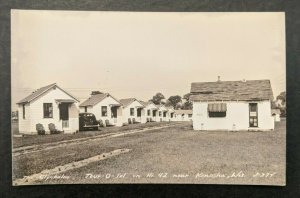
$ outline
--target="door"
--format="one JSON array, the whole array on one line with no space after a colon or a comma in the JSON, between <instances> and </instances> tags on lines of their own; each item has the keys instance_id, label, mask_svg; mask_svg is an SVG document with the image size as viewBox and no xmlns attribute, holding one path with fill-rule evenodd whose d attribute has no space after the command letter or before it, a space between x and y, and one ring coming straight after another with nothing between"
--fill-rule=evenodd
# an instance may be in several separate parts
<instances>
[{"instance_id":1,"label":"door","mask_svg":"<svg viewBox=\"0 0 300 198\"><path fill-rule=\"evenodd\" d=\"M114 123L117 123L117 108L119 107L115 106L113 107L111 107L111 116L113 119Z\"/></svg>"},{"instance_id":2,"label":"door","mask_svg":"<svg viewBox=\"0 0 300 198\"><path fill-rule=\"evenodd\" d=\"M60 116L60 120L62 120L62 128L69 128L69 104L65 103L61 103L59 106Z\"/></svg>"},{"instance_id":3,"label":"door","mask_svg":"<svg viewBox=\"0 0 300 198\"><path fill-rule=\"evenodd\" d=\"M249 126L252 127L258 127L258 108L257 103L249 103Z\"/></svg>"}]
</instances>

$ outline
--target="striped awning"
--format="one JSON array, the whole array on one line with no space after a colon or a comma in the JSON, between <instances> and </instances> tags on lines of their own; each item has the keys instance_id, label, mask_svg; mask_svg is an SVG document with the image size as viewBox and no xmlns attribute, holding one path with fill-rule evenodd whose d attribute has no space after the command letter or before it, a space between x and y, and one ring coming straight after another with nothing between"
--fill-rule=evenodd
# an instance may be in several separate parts
<instances>
[{"instance_id":1,"label":"striped awning","mask_svg":"<svg viewBox=\"0 0 300 198\"><path fill-rule=\"evenodd\" d=\"M225 112L227 111L227 107L226 103L212 103L208 104L208 111L211 112Z\"/></svg>"}]
</instances>

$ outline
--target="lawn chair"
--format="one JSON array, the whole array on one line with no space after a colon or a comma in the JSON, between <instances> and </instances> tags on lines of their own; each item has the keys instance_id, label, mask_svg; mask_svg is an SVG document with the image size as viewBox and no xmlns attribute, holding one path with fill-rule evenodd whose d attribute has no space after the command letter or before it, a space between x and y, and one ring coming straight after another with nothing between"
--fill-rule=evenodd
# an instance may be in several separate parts
<instances>
[{"instance_id":1,"label":"lawn chair","mask_svg":"<svg viewBox=\"0 0 300 198\"><path fill-rule=\"evenodd\" d=\"M60 131L56 128L55 124L52 123L48 124L48 125L50 132L50 134L58 134L62 132Z\"/></svg>"},{"instance_id":2,"label":"lawn chair","mask_svg":"<svg viewBox=\"0 0 300 198\"><path fill-rule=\"evenodd\" d=\"M43 125L39 123L37 124L36 125L37 134L39 135L45 135L45 130Z\"/></svg>"},{"instance_id":3,"label":"lawn chair","mask_svg":"<svg viewBox=\"0 0 300 198\"><path fill-rule=\"evenodd\" d=\"M99 127L104 127L104 124L102 120L100 120L102 119L98 120Z\"/></svg>"},{"instance_id":4,"label":"lawn chair","mask_svg":"<svg viewBox=\"0 0 300 198\"><path fill-rule=\"evenodd\" d=\"M146 121L147 123L150 122L150 118L147 118Z\"/></svg>"},{"instance_id":5,"label":"lawn chair","mask_svg":"<svg viewBox=\"0 0 300 198\"><path fill-rule=\"evenodd\" d=\"M136 122L135 118L132 118L132 123L135 124Z\"/></svg>"},{"instance_id":6,"label":"lawn chair","mask_svg":"<svg viewBox=\"0 0 300 198\"><path fill-rule=\"evenodd\" d=\"M110 124L109 120L107 119L106 118L105 123L106 127L110 127L115 125Z\"/></svg>"},{"instance_id":7,"label":"lawn chair","mask_svg":"<svg viewBox=\"0 0 300 198\"><path fill-rule=\"evenodd\" d=\"M132 124L131 118L128 118L128 124Z\"/></svg>"}]
</instances>

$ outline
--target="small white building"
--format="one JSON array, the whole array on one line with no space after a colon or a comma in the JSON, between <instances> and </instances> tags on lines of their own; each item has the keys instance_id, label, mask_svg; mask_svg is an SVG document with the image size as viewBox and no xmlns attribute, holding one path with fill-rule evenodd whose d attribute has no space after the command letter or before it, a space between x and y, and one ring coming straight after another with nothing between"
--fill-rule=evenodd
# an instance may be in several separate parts
<instances>
[{"instance_id":1,"label":"small white building","mask_svg":"<svg viewBox=\"0 0 300 198\"><path fill-rule=\"evenodd\" d=\"M175 110L175 114L174 118L175 116L174 120L177 121L192 121L192 117L193 111L191 110Z\"/></svg>"},{"instance_id":2,"label":"small white building","mask_svg":"<svg viewBox=\"0 0 300 198\"><path fill-rule=\"evenodd\" d=\"M280 122L281 118L280 120L280 112L281 114L280 109L276 108L277 109L271 109L272 115L274 119L275 122Z\"/></svg>"},{"instance_id":3,"label":"small white building","mask_svg":"<svg viewBox=\"0 0 300 198\"><path fill-rule=\"evenodd\" d=\"M66 133L73 133L79 130L79 108L78 106L79 100L64 90L55 83L38 89L25 98L18 102L19 122L19 132L25 134L37 134L36 124L42 124L47 134L50 131L48 125L51 123L53 123L57 129Z\"/></svg>"},{"instance_id":4,"label":"small white building","mask_svg":"<svg viewBox=\"0 0 300 198\"><path fill-rule=\"evenodd\" d=\"M84 112L93 113L98 121L102 120L103 124L105 125L108 119L109 125L120 126L124 125L123 124L122 109L122 104L114 97L108 93L98 93L100 94L95 94L90 96L89 98L79 105L81 114L82 113Z\"/></svg>"},{"instance_id":5,"label":"small white building","mask_svg":"<svg viewBox=\"0 0 300 198\"><path fill-rule=\"evenodd\" d=\"M167 121L174 121L175 115L175 111L173 107L171 106L166 106L167 112Z\"/></svg>"},{"instance_id":6,"label":"small white building","mask_svg":"<svg viewBox=\"0 0 300 198\"><path fill-rule=\"evenodd\" d=\"M142 112L142 123L150 122L154 122L155 120L155 118L154 113L157 109L156 105L152 102L148 101L149 102L140 101L140 103L144 106L144 110Z\"/></svg>"},{"instance_id":7,"label":"small white building","mask_svg":"<svg viewBox=\"0 0 300 198\"><path fill-rule=\"evenodd\" d=\"M168 110L165 105L161 104L162 105L156 105L157 109L156 113L154 114L156 115L155 120L157 122L167 121L168 120L167 118L167 114Z\"/></svg>"},{"instance_id":8,"label":"small white building","mask_svg":"<svg viewBox=\"0 0 300 198\"><path fill-rule=\"evenodd\" d=\"M190 99L193 103L193 126L194 130L256 130L254 131L270 130L274 130L274 119L271 112L271 102L273 99L273 95L271 87L270 80L250 80L248 81L228 81L202 82L192 83L191 88L191 94Z\"/></svg>"},{"instance_id":9,"label":"small white building","mask_svg":"<svg viewBox=\"0 0 300 198\"><path fill-rule=\"evenodd\" d=\"M129 124L132 123L142 123L142 113L144 116L145 112L144 107L142 103L138 100L134 98L129 98L125 99L121 99L120 102L122 104L123 108L123 123Z\"/></svg>"}]
</instances>

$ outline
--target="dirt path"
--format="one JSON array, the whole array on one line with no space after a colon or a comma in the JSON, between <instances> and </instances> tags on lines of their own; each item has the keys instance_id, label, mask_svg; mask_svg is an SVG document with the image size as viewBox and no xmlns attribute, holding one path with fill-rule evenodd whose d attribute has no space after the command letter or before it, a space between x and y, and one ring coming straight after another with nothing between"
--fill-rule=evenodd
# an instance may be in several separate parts
<instances>
[{"instance_id":1,"label":"dirt path","mask_svg":"<svg viewBox=\"0 0 300 198\"><path fill-rule=\"evenodd\" d=\"M39 144L28 146L20 147L13 149L12 153L13 157L26 154L43 151L65 146L68 145L76 144L85 143L89 141L93 141L107 139L115 137L123 136L132 134L137 133L166 128L179 125L181 124L168 124L168 125L156 127L148 127L141 129L136 129L125 131L117 132L113 133L103 134L95 136L83 138L79 138L75 139L62 141L51 143Z\"/></svg>"}]
</instances>

